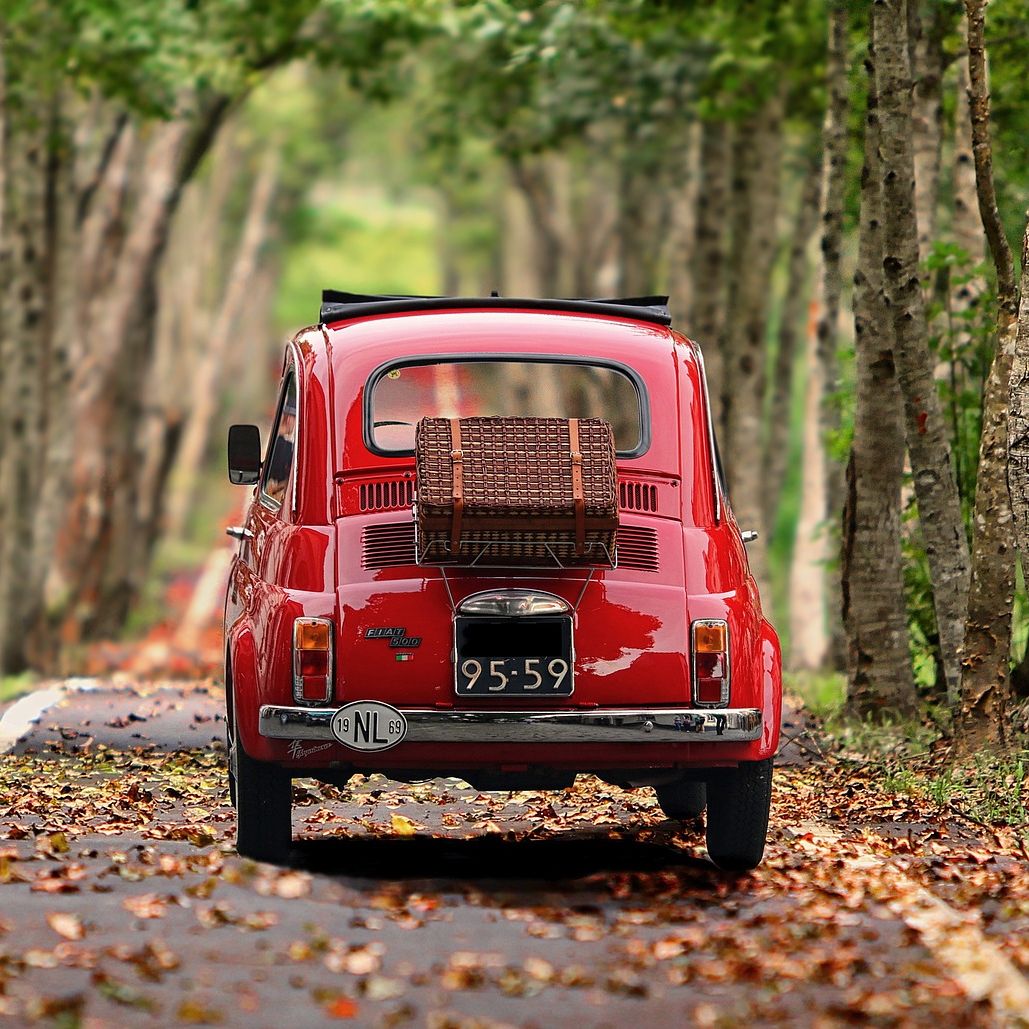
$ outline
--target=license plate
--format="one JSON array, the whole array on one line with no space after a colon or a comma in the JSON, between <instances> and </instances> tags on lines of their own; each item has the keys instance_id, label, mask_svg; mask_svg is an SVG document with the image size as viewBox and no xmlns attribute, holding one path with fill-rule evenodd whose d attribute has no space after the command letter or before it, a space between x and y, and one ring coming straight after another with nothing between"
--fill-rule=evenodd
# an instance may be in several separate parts
<instances>
[{"instance_id":1,"label":"license plate","mask_svg":"<svg viewBox=\"0 0 1029 1029\"><path fill-rule=\"evenodd\" d=\"M455 626L455 692L461 696L486 696L555 697L573 694L573 662L570 619L562 617L519 618L505 619L458 617Z\"/></svg>"},{"instance_id":2,"label":"license plate","mask_svg":"<svg viewBox=\"0 0 1029 1029\"><path fill-rule=\"evenodd\" d=\"M330 724L332 733L339 742L352 749L367 752L386 750L401 742L407 734L407 721L403 713L390 705L376 701L355 701L341 707L334 714Z\"/></svg>"}]
</instances>

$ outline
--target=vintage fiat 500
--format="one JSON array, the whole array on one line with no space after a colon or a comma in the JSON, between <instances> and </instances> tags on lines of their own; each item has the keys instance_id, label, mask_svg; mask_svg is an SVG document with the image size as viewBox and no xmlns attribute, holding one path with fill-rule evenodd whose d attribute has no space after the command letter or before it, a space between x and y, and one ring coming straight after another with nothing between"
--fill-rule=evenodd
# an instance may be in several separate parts
<instances>
[{"instance_id":1,"label":"vintage fiat 500","mask_svg":"<svg viewBox=\"0 0 1029 1029\"><path fill-rule=\"evenodd\" d=\"M700 348L673 329L663 299L592 301L360 296L326 291L319 325L300 331L286 349L275 417L265 454L256 425L229 428L229 474L233 482L255 487L243 525L227 530L241 541L231 571L224 616L230 789L237 811L239 853L272 861L286 860L291 843L291 777L312 777L342 785L355 773L381 773L400 782L455 775L480 790L562 789L584 772L625 788L652 787L670 819L706 819L707 852L719 867L743 870L759 863L765 844L781 706L781 648L761 604L721 475ZM574 466L587 428L611 436L614 527L610 545L587 543L576 484L577 544L511 543L512 520L500 520L472 546L449 548L447 528L436 553L421 529L415 447L442 418L451 426L443 457L460 513L461 460L468 485L472 425L558 424ZM532 495L535 445L495 444L492 464L516 467Z\"/></svg>"}]
</instances>

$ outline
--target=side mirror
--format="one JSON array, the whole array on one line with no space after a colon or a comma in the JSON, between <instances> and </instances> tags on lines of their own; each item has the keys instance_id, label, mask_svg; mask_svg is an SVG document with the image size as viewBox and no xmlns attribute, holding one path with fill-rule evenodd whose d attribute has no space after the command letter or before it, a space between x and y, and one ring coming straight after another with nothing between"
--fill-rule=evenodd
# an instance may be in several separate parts
<instances>
[{"instance_id":1,"label":"side mirror","mask_svg":"<svg viewBox=\"0 0 1029 1029\"><path fill-rule=\"evenodd\" d=\"M254 485L259 481L261 465L261 451L260 430L255 424L233 424L228 429L228 474L231 483L241 485Z\"/></svg>"}]
</instances>

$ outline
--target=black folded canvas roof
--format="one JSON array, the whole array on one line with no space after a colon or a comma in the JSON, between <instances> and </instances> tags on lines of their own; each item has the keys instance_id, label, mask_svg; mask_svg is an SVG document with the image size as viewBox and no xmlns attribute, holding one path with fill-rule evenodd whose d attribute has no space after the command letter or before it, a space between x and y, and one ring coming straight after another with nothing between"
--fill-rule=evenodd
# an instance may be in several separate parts
<instances>
[{"instance_id":1,"label":"black folded canvas roof","mask_svg":"<svg viewBox=\"0 0 1029 1029\"><path fill-rule=\"evenodd\" d=\"M487 308L577 312L614 315L662 325L671 325L667 296L603 299L550 299L498 297L453 297L355 294L333 290L323 290L319 321L326 323L374 314L411 312L449 309L480 309Z\"/></svg>"}]
</instances>

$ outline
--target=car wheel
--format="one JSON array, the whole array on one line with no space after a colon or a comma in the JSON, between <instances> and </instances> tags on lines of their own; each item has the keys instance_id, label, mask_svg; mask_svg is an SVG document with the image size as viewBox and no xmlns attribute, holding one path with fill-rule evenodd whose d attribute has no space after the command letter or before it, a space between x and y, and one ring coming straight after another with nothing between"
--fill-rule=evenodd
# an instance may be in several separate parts
<instances>
[{"instance_id":1,"label":"car wheel","mask_svg":"<svg viewBox=\"0 0 1029 1029\"><path fill-rule=\"evenodd\" d=\"M237 805L236 767L237 765L236 746L231 732L227 726L226 733L226 749L227 771L228 788L230 803L234 809Z\"/></svg>"},{"instance_id":2,"label":"car wheel","mask_svg":"<svg viewBox=\"0 0 1029 1029\"><path fill-rule=\"evenodd\" d=\"M709 857L719 868L736 871L752 870L761 862L765 846L772 791L772 758L763 761L743 762L735 769L727 771L709 784L706 840Z\"/></svg>"},{"instance_id":3,"label":"car wheel","mask_svg":"<svg viewBox=\"0 0 1029 1029\"><path fill-rule=\"evenodd\" d=\"M696 820L702 815L707 805L706 788L704 782L690 781L680 781L656 787L656 793L659 805L668 818L686 821Z\"/></svg>"},{"instance_id":4,"label":"car wheel","mask_svg":"<svg viewBox=\"0 0 1029 1029\"><path fill-rule=\"evenodd\" d=\"M278 766L251 758L245 751L239 738L237 729L230 756L230 791L234 792L237 822L236 849L241 856L271 863L282 864L287 861L292 843L291 820L291 777Z\"/></svg>"}]
</instances>

